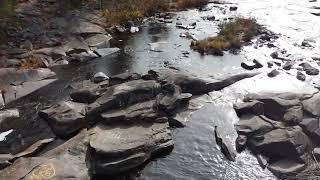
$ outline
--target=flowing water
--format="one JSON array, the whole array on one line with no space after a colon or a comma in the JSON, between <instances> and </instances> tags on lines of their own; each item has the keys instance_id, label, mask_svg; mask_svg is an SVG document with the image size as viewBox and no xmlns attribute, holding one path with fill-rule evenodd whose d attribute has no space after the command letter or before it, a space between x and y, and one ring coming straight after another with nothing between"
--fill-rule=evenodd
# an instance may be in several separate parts
<instances>
[{"instance_id":1,"label":"flowing water","mask_svg":"<svg viewBox=\"0 0 320 180\"><path fill-rule=\"evenodd\" d=\"M265 90L284 92L294 90L314 91L313 88L288 75L282 75L272 80L260 75L254 78L241 81L219 92L213 92L208 95L196 98L192 102L190 111L179 115L181 119L185 120L187 127L173 130L175 147L171 154L165 157L157 159L149 163L141 172L140 179L149 179L153 180L168 179L208 180L215 179L277 179L267 170L261 169L256 160L248 151L237 155L236 162L229 162L224 158L215 142L214 135L214 126L217 125L221 130L223 135L233 144L237 134L234 129L234 124L238 119L232 107L232 103L239 101L247 92L257 92ZM191 51L189 46L191 40L179 37L180 33L186 32L187 30L175 28L175 23L169 24L160 24L150 21L144 24L139 33L115 37L116 45L122 49L120 54L96 60L82 64L53 68L60 80L10 105L19 108L25 115L26 122L42 121L32 113L44 106L68 97L68 86L73 82L85 79L97 72L102 71L108 75L112 75L128 71L144 73L150 69L161 70L170 68L191 73L206 78L213 78L222 75L238 73L243 71L239 64L243 61L258 58L264 64L270 60L269 54L276 49L263 47L256 49L251 46L245 47L242 52L236 55L228 53L221 57L207 56L202 56L196 52ZM221 5L209 4L207 11L191 10L177 13L175 17L185 24L197 22L196 29L188 31L200 39L218 33L218 24L225 18L236 15L255 17L260 23L276 33L281 33L280 38L274 43L280 48L285 48L290 52L306 58L320 56L320 17L309 13L319 11L311 6L320 6L320 2L315 2L291 0L233 0L233 4ZM27 133L25 128L39 128L28 123L23 123L13 133L7 136L7 143L14 142L17 134L21 137L35 136ZM313 49L302 49L294 43L300 44L305 39L312 39ZM156 43L160 42L161 52L150 51L149 43ZM202 17L214 14L220 22L205 21ZM218 7L228 7L230 6L238 6L238 12L228 12ZM262 68L264 74L267 68Z\"/></svg>"}]
</instances>

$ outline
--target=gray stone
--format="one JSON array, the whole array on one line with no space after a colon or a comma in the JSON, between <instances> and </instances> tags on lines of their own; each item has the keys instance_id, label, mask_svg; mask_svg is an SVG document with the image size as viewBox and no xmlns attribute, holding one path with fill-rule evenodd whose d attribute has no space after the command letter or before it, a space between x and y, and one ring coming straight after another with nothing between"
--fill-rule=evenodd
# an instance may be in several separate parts
<instances>
[{"instance_id":1,"label":"gray stone","mask_svg":"<svg viewBox=\"0 0 320 180\"><path fill-rule=\"evenodd\" d=\"M103 49L98 49L94 51L98 56L103 57L114 54L120 51L120 49L118 48L101 48Z\"/></svg>"},{"instance_id":2,"label":"gray stone","mask_svg":"<svg viewBox=\"0 0 320 180\"><path fill-rule=\"evenodd\" d=\"M134 104L126 108L124 108L113 110L108 111L101 113L102 123L109 124L115 123L118 124L125 124L141 122L154 122L156 121L158 117L162 117L166 115L164 114L160 114L153 108L156 101L152 100L148 101Z\"/></svg>"},{"instance_id":3,"label":"gray stone","mask_svg":"<svg viewBox=\"0 0 320 180\"><path fill-rule=\"evenodd\" d=\"M306 111L310 113L315 116L320 116L320 93L318 93L314 95L310 98L303 101L302 102L305 112Z\"/></svg>"},{"instance_id":4,"label":"gray stone","mask_svg":"<svg viewBox=\"0 0 320 180\"><path fill-rule=\"evenodd\" d=\"M215 132L214 130L215 135L215 139L217 144L221 149L220 149L221 151L224 155L229 161L235 161L236 155L236 154L233 148L230 143L226 138L222 137L219 131L217 126L215 126Z\"/></svg>"},{"instance_id":5,"label":"gray stone","mask_svg":"<svg viewBox=\"0 0 320 180\"><path fill-rule=\"evenodd\" d=\"M271 131L275 129L275 127L270 123L266 121L265 122L265 117L259 116L254 116L253 118L246 120L241 120L235 125L237 130L238 134L249 135L260 134L264 134Z\"/></svg>"},{"instance_id":6,"label":"gray stone","mask_svg":"<svg viewBox=\"0 0 320 180\"><path fill-rule=\"evenodd\" d=\"M296 173L301 171L306 168L306 164L295 161L288 159L284 159L270 164L268 165L268 169L273 173L277 175L281 175L288 174Z\"/></svg>"},{"instance_id":7,"label":"gray stone","mask_svg":"<svg viewBox=\"0 0 320 180\"><path fill-rule=\"evenodd\" d=\"M111 86L127 82L140 79L141 77L141 75L137 73L133 73L127 72L126 73L122 73L117 75L111 76L109 82L110 86Z\"/></svg>"},{"instance_id":8,"label":"gray stone","mask_svg":"<svg viewBox=\"0 0 320 180\"><path fill-rule=\"evenodd\" d=\"M310 141L308 137L303 133L302 129L298 126L294 126L289 128L276 129L264 134L261 138L257 136L249 139L250 146L253 150L269 157L279 157L288 158L292 160L300 160L300 158L310 146Z\"/></svg>"},{"instance_id":9,"label":"gray stone","mask_svg":"<svg viewBox=\"0 0 320 180\"><path fill-rule=\"evenodd\" d=\"M93 150L92 163L93 174L114 174L126 171L141 165L153 156L158 154L163 151L171 150L173 146L173 142L168 123L152 123L150 124L143 124L132 126L128 125L118 126L104 126L100 125L94 128L90 137L90 146Z\"/></svg>"},{"instance_id":10,"label":"gray stone","mask_svg":"<svg viewBox=\"0 0 320 180\"><path fill-rule=\"evenodd\" d=\"M88 47L95 47L99 49L102 48L109 48L110 46L110 40L113 38L109 35L99 34L95 34L97 35L94 35L86 39L85 38L85 42L90 46Z\"/></svg>"},{"instance_id":11,"label":"gray stone","mask_svg":"<svg viewBox=\"0 0 320 180\"><path fill-rule=\"evenodd\" d=\"M300 122L299 126L300 125L306 134L313 135L315 132L319 127L319 120L314 118L306 118L308 119L304 119Z\"/></svg>"},{"instance_id":12,"label":"gray stone","mask_svg":"<svg viewBox=\"0 0 320 180\"><path fill-rule=\"evenodd\" d=\"M236 140L236 148L237 152L242 152L244 149L245 151L245 149L247 145L247 136L243 135L238 135L237 139Z\"/></svg>"},{"instance_id":13,"label":"gray stone","mask_svg":"<svg viewBox=\"0 0 320 180\"><path fill-rule=\"evenodd\" d=\"M306 79L306 77L302 72L298 71L296 77L297 79L301 81L305 81Z\"/></svg>"},{"instance_id":14,"label":"gray stone","mask_svg":"<svg viewBox=\"0 0 320 180\"><path fill-rule=\"evenodd\" d=\"M96 99L100 97L99 94L96 89L82 89L75 91L70 94L70 98L71 97L73 101L81 103L93 103Z\"/></svg>"},{"instance_id":15,"label":"gray stone","mask_svg":"<svg viewBox=\"0 0 320 180\"><path fill-rule=\"evenodd\" d=\"M94 75L92 80L94 81L92 82L99 83L101 82L109 79L109 77L102 72L99 72Z\"/></svg>"},{"instance_id":16,"label":"gray stone","mask_svg":"<svg viewBox=\"0 0 320 180\"><path fill-rule=\"evenodd\" d=\"M312 150L313 156L317 159L315 160L320 160L320 148L318 147L316 148L314 148L313 152Z\"/></svg>"},{"instance_id":17,"label":"gray stone","mask_svg":"<svg viewBox=\"0 0 320 180\"><path fill-rule=\"evenodd\" d=\"M101 112L113 109L127 106L132 104L149 100L155 97L159 93L161 85L155 81L151 80L147 81L141 80L132 81L113 86L112 86L104 93L93 103L88 106L87 111L88 116L95 116Z\"/></svg>"},{"instance_id":18,"label":"gray stone","mask_svg":"<svg viewBox=\"0 0 320 180\"><path fill-rule=\"evenodd\" d=\"M86 34L105 34L106 32L104 28L95 24L85 21L81 20L80 21L76 21L76 23L72 25L72 26L69 30L71 33L76 34L81 34L79 35Z\"/></svg>"},{"instance_id":19,"label":"gray stone","mask_svg":"<svg viewBox=\"0 0 320 180\"><path fill-rule=\"evenodd\" d=\"M39 112L39 116L48 121L49 124L55 134L63 138L73 134L81 129L86 126L85 113L85 109L86 105L85 104L68 101L64 102L61 102L55 105L54 105L47 109L42 110Z\"/></svg>"},{"instance_id":20,"label":"gray stone","mask_svg":"<svg viewBox=\"0 0 320 180\"><path fill-rule=\"evenodd\" d=\"M301 66L306 73L307 75L311 75L314 76L319 74L319 70L316 68L312 66L308 63L302 63L298 65Z\"/></svg>"},{"instance_id":21,"label":"gray stone","mask_svg":"<svg viewBox=\"0 0 320 180\"><path fill-rule=\"evenodd\" d=\"M0 111L0 126L1 132L7 131L13 128L10 124L11 124L13 120L14 121L20 118L20 115L18 110L16 109L7 109L9 110L4 110Z\"/></svg>"},{"instance_id":22,"label":"gray stone","mask_svg":"<svg viewBox=\"0 0 320 180\"><path fill-rule=\"evenodd\" d=\"M275 77L281 73L277 70L275 69L273 70L266 75L269 75L267 76L271 78Z\"/></svg>"},{"instance_id":23,"label":"gray stone","mask_svg":"<svg viewBox=\"0 0 320 180\"><path fill-rule=\"evenodd\" d=\"M284 70L291 70L291 69L295 63L294 61L289 61L285 63L282 67Z\"/></svg>"},{"instance_id":24,"label":"gray stone","mask_svg":"<svg viewBox=\"0 0 320 180\"><path fill-rule=\"evenodd\" d=\"M260 115L264 114L264 106L262 102L254 100L250 100L252 101L241 103L236 104L235 103L234 108L239 118L240 117L243 115L249 114Z\"/></svg>"}]
</instances>

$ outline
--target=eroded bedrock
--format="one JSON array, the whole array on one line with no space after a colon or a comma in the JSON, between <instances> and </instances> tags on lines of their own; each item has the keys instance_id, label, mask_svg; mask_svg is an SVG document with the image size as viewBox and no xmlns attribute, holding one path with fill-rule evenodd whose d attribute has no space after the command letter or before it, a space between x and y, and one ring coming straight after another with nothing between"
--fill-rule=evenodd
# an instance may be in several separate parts
<instances>
[{"instance_id":1,"label":"eroded bedrock","mask_svg":"<svg viewBox=\"0 0 320 180\"><path fill-rule=\"evenodd\" d=\"M311 153L314 147L319 146L320 132L319 121L320 97L320 92L311 95L297 94L264 94L266 95L248 94L243 103L233 106L241 120L236 124L236 129L239 135L236 141L237 150L242 151L248 146L255 155L263 168L268 167L268 169L277 175L293 175L306 169L311 164L309 159L314 159Z\"/></svg>"},{"instance_id":2,"label":"eroded bedrock","mask_svg":"<svg viewBox=\"0 0 320 180\"><path fill-rule=\"evenodd\" d=\"M70 95L70 99L52 105L39 111L39 116L47 122L53 132L58 138L66 140L66 142L50 144L53 139L45 139L32 145L27 150L20 152L21 156L12 157L8 154L0 154L3 169L0 173L0 179L39 179L44 178L63 179L67 178L80 179L89 179L94 176L107 176L122 173L138 167L159 155L170 152L174 145L171 128L178 127L183 127L183 123L175 119L176 113L184 110L193 96L224 88L242 79L251 77L257 74L241 74L224 77L218 80L214 79L206 80L187 74L179 72L157 72L150 70L148 74L142 75L135 73L126 73L106 78L102 81L88 80L70 85L74 90ZM3 123L10 117L4 117ZM18 115L11 118L19 119ZM48 148L42 147L48 144ZM38 154L40 147L42 151Z\"/></svg>"}]
</instances>

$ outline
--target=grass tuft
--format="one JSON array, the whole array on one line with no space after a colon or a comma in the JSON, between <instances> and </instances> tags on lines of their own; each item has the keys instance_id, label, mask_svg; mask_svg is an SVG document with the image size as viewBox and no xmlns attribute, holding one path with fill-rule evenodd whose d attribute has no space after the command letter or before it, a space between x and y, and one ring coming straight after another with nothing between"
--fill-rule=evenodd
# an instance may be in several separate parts
<instances>
[{"instance_id":1,"label":"grass tuft","mask_svg":"<svg viewBox=\"0 0 320 180\"><path fill-rule=\"evenodd\" d=\"M205 38L207 39L192 42L191 47L194 50L198 51L202 54L223 55L223 50L237 50L241 48L244 44L250 42L254 36L258 35L259 26L254 18L250 18L248 19L239 17L227 22L220 25L220 31L217 36L213 37Z\"/></svg>"},{"instance_id":2,"label":"grass tuft","mask_svg":"<svg viewBox=\"0 0 320 180\"><path fill-rule=\"evenodd\" d=\"M177 7L180 9L192 8L196 7L200 7L204 6L208 4L209 0L177 0Z\"/></svg>"}]
</instances>

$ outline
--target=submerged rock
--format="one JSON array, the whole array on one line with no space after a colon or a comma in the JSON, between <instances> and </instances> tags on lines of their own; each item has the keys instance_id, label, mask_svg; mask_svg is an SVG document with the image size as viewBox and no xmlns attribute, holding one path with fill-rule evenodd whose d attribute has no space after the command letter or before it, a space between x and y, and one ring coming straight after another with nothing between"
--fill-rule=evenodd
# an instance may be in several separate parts
<instances>
[{"instance_id":1,"label":"submerged rock","mask_svg":"<svg viewBox=\"0 0 320 180\"><path fill-rule=\"evenodd\" d=\"M100 48L102 49L97 49L94 51L99 57L103 57L114 54L120 51L120 49L118 48Z\"/></svg>"},{"instance_id":2,"label":"submerged rock","mask_svg":"<svg viewBox=\"0 0 320 180\"><path fill-rule=\"evenodd\" d=\"M273 70L266 75L269 75L267 76L271 78L275 77L281 73L277 70L275 69Z\"/></svg>"},{"instance_id":3,"label":"submerged rock","mask_svg":"<svg viewBox=\"0 0 320 180\"><path fill-rule=\"evenodd\" d=\"M272 163L268 165L268 169L272 172L277 175L281 175L288 174L296 173L306 168L306 164L296 161L294 161L289 159L285 159L283 160Z\"/></svg>"},{"instance_id":4,"label":"submerged rock","mask_svg":"<svg viewBox=\"0 0 320 180\"><path fill-rule=\"evenodd\" d=\"M109 81L109 85L111 86L127 82L140 79L141 77L141 75L137 73L133 73L127 72L125 73L124 73L116 75L110 77Z\"/></svg>"},{"instance_id":5,"label":"submerged rock","mask_svg":"<svg viewBox=\"0 0 320 180\"><path fill-rule=\"evenodd\" d=\"M172 150L173 142L168 123L155 123L153 124L144 124L133 126L128 125L118 126L105 126L99 125L93 129L90 138L90 147L93 151L92 158L92 168L93 174L115 174L123 172L141 165L148 160L159 153Z\"/></svg>"},{"instance_id":6,"label":"submerged rock","mask_svg":"<svg viewBox=\"0 0 320 180\"><path fill-rule=\"evenodd\" d=\"M297 79L301 81L305 81L306 79L306 77L302 72L298 71L296 77Z\"/></svg>"}]
</instances>

